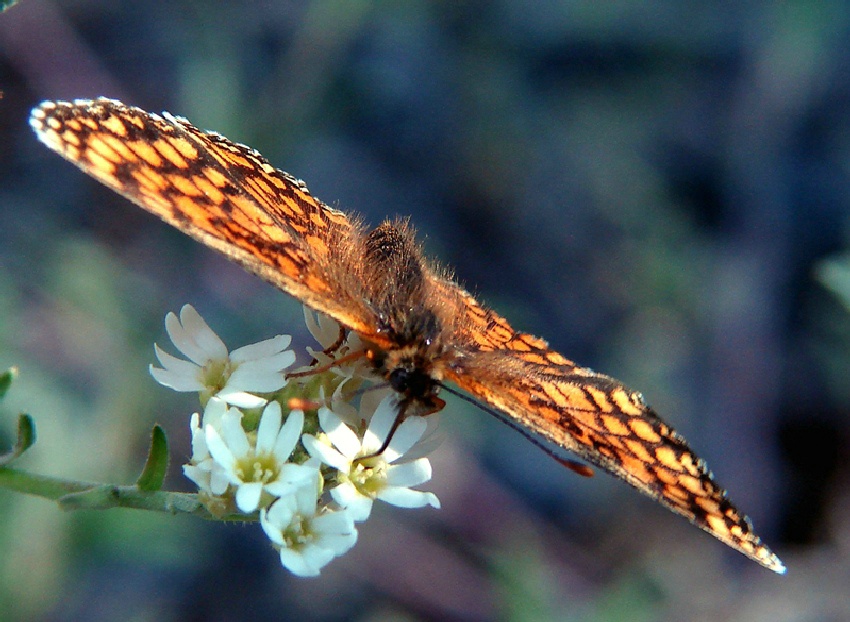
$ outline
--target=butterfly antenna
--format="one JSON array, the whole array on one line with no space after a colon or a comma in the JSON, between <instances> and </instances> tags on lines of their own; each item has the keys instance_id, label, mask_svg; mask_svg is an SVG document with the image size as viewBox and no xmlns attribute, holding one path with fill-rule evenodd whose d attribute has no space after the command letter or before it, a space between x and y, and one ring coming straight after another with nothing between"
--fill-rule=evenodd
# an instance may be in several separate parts
<instances>
[{"instance_id":1,"label":"butterfly antenna","mask_svg":"<svg viewBox=\"0 0 850 622\"><path fill-rule=\"evenodd\" d=\"M453 395L477 407L483 411L491 415L523 435L532 443L543 451L561 465L584 477L593 477L594 473L592 468L580 462L565 458L559 455L545 443L536 437L532 435L524 428L498 411L483 405L475 399L444 384L440 383L441 388Z\"/></svg>"},{"instance_id":2,"label":"butterfly antenna","mask_svg":"<svg viewBox=\"0 0 850 622\"><path fill-rule=\"evenodd\" d=\"M357 458L354 462L359 462L373 458L383 453L389 445L397 429L405 418L407 409L411 403L407 399L399 401L396 416L384 440L379 448L375 451L368 455Z\"/></svg>"},{"instance_id":3,"label":"butterfly antenna","mask_svg":"<svg viewBox=\"0 0 850 622\"><path fill-rule=\"evenodd\" d=\"M398 402L398 408L395 418L385 439L379 448L374 452L369 455L357 459L357 461L367 460L383 453L388 447L395 433L401 424L407 418L407 411L414 402L412 398L404 398ZM431 396L432 401L427 412L417 412L418 416L424 417L439 411L445 406L445 401L435 396Z\"/></svg>"}]
</instances>

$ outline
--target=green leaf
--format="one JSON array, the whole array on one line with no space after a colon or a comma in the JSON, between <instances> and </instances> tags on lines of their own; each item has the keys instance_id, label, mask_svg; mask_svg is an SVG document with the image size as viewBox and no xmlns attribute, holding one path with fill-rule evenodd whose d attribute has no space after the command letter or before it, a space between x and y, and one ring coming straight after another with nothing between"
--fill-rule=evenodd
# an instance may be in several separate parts
<instances>
[{"instance_id":1,"label":"green leaf","mask_svg":"<svg viewBox=\"0 0 850 622\"><path fill-rule=\"evenodd\" d=\"M7 465L19 457L30 447L36 442L36 433L34 421L28 414L20 414L18 420L17 438L14 446L11 451L5 454L0 454L0 467Z\"/></svg>"},{"instance_id":2,"label":"green leaf","mask_svg":"<svg viewBox=\"0 0 850 622\"><path fill-rule=\"evenodd\" d=\"M17 441L15 446L15 450L19 456L36 442L36 431L34 421L30 415L26 414L20 414L18 418Z\"/></svg>"},{"instance_id":3,"label":"green leaf","mask_svg":"<svg viewBox=\"0 0 850 622\"><path fill-rule=\"evenodd\" d=\"M164 431L159 425L155 425L152 431L151 443L149 452L146 463L143 470L136 483L140 490L151 492L160 490L163 484L167 469L168 463L168 445L166 436Z\"/></svg>"},{"instance_id":4,"label":"green leaf","mask_svg":"<svg viewBox=\"0 0 850 622\"><path fill-rule=\"evenodd\" d=\"M10 367L7 371L0 375L0 399L2 399L5 395L9 389L13 380L17 377L18 373L18 369L15 367Z\"/></svg>"}]
</instances>

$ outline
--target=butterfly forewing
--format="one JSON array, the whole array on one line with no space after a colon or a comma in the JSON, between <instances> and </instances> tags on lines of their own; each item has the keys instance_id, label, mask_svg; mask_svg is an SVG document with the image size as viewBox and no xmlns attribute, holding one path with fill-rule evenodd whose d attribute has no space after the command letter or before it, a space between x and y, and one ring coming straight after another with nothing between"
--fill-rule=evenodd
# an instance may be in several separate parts
<instances>
[{"instance_id":1,"label":"butterfly forewing","mask_svg":"<svg viewBox=\"0 0 850 622\"><path fill-rule=\"evenodd\" d=\"M401 361L412 351L412 358L431 379L431 387L449 379L494 410L511 425L521 426L619 477L774 572L785 572L780 560L757 538L748 519L736 510L703 463L679 435L657 417L640 396L613 379L582 368L548 348L544 340L513 330L505 319L480 304L451 279L420 259L409 227L388 222L367 235L358 222L312 198L303 183L272 166L254 150L193 126L184 119L167 114L159 116L105 98L92 101L46 102L34 110L30 122L42 142L109 187L179 229L220 252L364 338L373 349L394 350ZM395 321L404 322L404 331L388 330ZM429 395L428 405L443 403ZM371 360L389 360L383 353Z\"/></svg>"},{"instance_id":2,"label":"butterfly forewing","mask_svg":"<svg viewBox=\"0 0 850 622\"><path fill-rule=\"evenodd\" d=\"M112 189L186 233L221 252L274 285L361 334L369 334L375 322L339 273L344 273L352 245L360 238L360 227L341 212L332 210L311 196L302 182L273 167L258 152L211 132L203 132L179 117L154 115L113 100L101 99L92 101L46 102L32 112L31 125L45 144Z\"/></svg>"}]
</instances>

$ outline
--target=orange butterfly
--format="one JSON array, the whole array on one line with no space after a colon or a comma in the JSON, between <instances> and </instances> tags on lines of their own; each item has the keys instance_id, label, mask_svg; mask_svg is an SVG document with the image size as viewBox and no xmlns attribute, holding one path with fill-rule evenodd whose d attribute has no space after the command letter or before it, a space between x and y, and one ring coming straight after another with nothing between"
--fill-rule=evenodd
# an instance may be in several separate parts
<instances>
[{"instance_id":1,"label":"orange butterfly","mask_svg":"<svg viewBox=\"0 0 850 622\"><path fill-rule=\"evenodd\" d=\"M332 317L347 330L356 332L366 345L362 355L400 395L399 422L408 413L427 414L445 405L437 395L449 380L484 404L512 427L524 428L617 476L753 560L778 573L785 573L785 566L756 535L748 518L735 508L704 463L675 431L661 421L640 395L614 379L579 366L548 348L546 341L514 330L502 317L481 305L444 272L425 260L406 221L385 222L373 230L311 196L303 182L273 167L257 152L214 133L201 131L184 119L165 113L160 116L107 99L43 103L33 111L30 122L42 142L112 189L313 308ZM564 460L582 473L589 470Z\"/></svg>"}]
</instances>

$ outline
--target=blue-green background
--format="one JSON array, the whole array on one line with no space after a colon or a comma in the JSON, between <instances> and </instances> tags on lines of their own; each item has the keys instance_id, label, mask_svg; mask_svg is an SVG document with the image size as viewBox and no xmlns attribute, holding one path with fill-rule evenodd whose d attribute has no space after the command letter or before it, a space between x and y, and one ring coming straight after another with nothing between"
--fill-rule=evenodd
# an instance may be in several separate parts
<instances>
[{"instance_id":1,"label":"blue-green background","mask_svg":"<svg viewBox=\"0 0 850 622\"><path fill-rule=\"evenodd\" d=\"M295 579L282 570L259 529L124 511L66 514L48 502L0 491L0 619L29 620L697 620L850 620L850 443L850 314L817 277L822 261L840 259L850 244L850 4L835 2L268 2L138 2L25 0L0 17L0 367L18 364L22 373L0 412L0 435L8 441L18 409L34 414L41 439L18 466L49 474L130 483L141 466L150 426L157 420L169 431L173 459L169 488L188 489L178 470L190 452L187 429L196 401L158 387L146 373L165 313L192 302L233 347L288 331L308 345L298 304L95 183L39 144L27 125L28 110L42 99L111 96L153 111L168 110L256 148L330 204L362 213L373 226L386 216L411 215L430 254L455 267L459 279L523 330L544 336L563 354L636 387L695 447L790 570L784 579L758 567L611 477L578 478L491 417L452 398L443 416L448 441L435 453L432 489L443 499L442 511L377 508L355 549L316 580Z\"/></svg>"}]
</instances>

